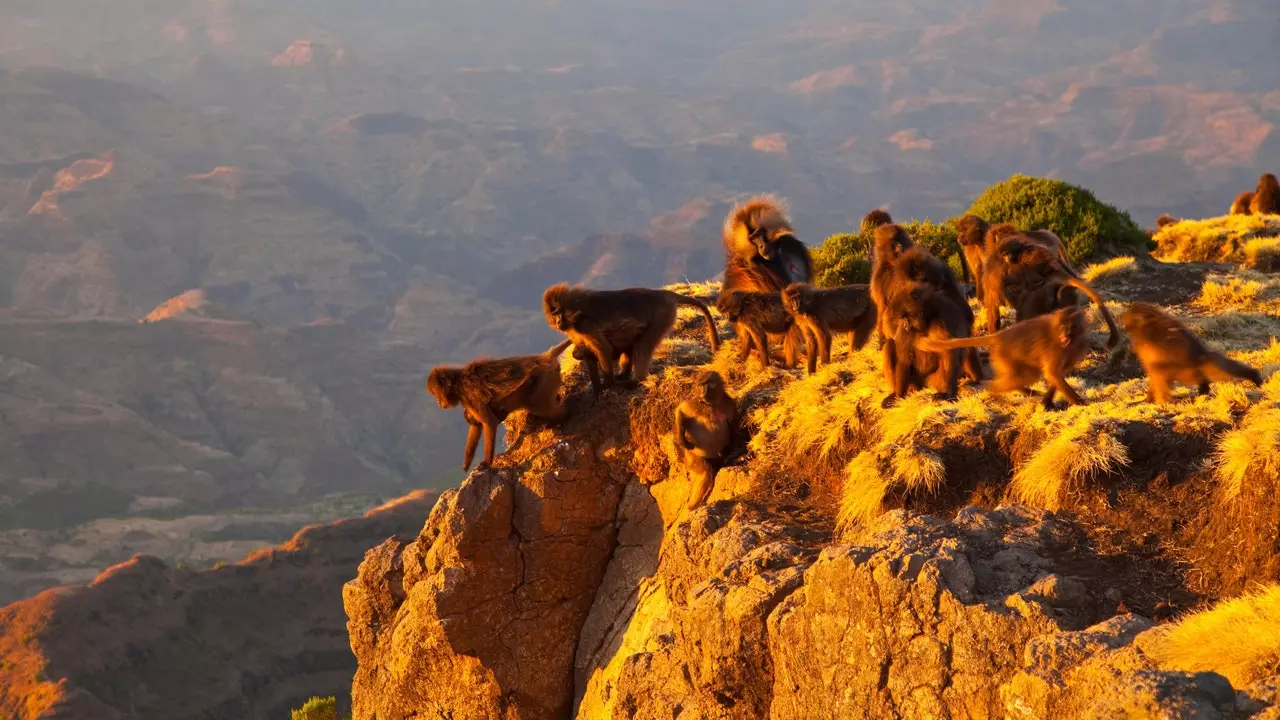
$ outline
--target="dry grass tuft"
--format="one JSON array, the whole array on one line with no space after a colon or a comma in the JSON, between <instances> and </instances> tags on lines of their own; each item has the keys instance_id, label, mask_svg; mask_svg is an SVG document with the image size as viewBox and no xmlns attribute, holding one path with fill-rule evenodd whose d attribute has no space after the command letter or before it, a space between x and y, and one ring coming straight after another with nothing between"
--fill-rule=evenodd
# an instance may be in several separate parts
<instances>
[{"instance_id":1,"label":"dry grass tuft","mask_svg":"<svg viewBox=\"0 0 1280 720\"><path fill-rule=\"evenodd\" d=\"M1167 226L1153 236L1158 248L1152 254L1165 262L1242 262L1245 258L1245 247L1253 240L1280 237L1280 217L1270 216L1246 216L1236 215L1197 221L1187 220Z\"/></svg>"},{"instance_id":2,"label":"dry grass tuft","mask_svg":"<svg viewBox=\"0 0 1280 720\"><path fill-rule=\"evenodd\" d=\"M1208 610L1189 615L1155 637L1143 650L1162 667L1190 672L1212 671L1223 675L1237 688L1243 688L1255 682L1276 675L1280 668L1280 585L1269 585L1253 593L1223 602Z\"/></svg>"},{"instance_id":3,"label":"dry grass tuft","mask_svg":"<svg viewBox=\"0 0 1280 720\"><path fill-rule=\"evenodd\" d=\"M1129 256L1115 258L1101 263L1091 265L1085 268L1081 274L1084 279L1092 284L1104 279L1130 275L1138 270L1136 258Z\"/></svg>"},{"instance_id":4,"label":"dry grass tuft","mask_svg":"<svg viewBox=\"0 0 1280 720\"><path fill-rule=\"evenodd\" d=\"M1261 282L1233 277L1228 279L1212 278L1206 280L1195 302L1208 309L1219 311L1231 309L1247 309L1256 303L1264 288Z\"/></svg>"},{"instance_id":5,"label":"dry grass tuft","mask_svg":"<svg viewBox=\"0 0 1280 720\"><path fill-rule=\"evenodd\" d=\"M1244 259L1246 267L1263 273L1280 273L1280 238L1260 238L1246 242L1244 248Z\"/></svg>"},{"instance_id":6,"label":"dry grass tuft","mask_svg":"<svg viewBox=\"0 0 1280 720\"><path fill-rule=\"evenodd\" d=\"M1259 494L1270 495L1277 491L1276 479L1280 477L1280 405L1275 402L1265 402L1257 405L1246 414L1239 427L1224 434L1219 442L1215 455L1215 470L1219 484L1219 497L1223 502L1232 503L1247 497L1255 497ZM1249 487L1250 482L1264 482L1266 487Z\"/></svg>"},{"instance_id":7,"label":"dry grass tuft","mask_svg":"<svg viewBox=\"0 0 1280 720\"><path fill-rule=\"evenodd\" d=\"M1016 471L1009 488L1009 494L1019 502L1051 510L1058 510L1073 493L1079 492L1086 482L1099 476L1114 472L1129 464L1128 448L1113 434L1114 424L1103 420L1080 418L1081 422L1069 425L1059 434L1043 443L1023 466Z\"/></svg>"}]
</instances>

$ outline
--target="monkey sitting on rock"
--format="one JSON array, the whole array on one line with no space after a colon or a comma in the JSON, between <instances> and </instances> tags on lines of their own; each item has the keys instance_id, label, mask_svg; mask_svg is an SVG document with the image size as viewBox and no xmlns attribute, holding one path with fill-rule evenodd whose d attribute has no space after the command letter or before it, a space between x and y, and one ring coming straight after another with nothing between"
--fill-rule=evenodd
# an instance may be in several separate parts
<instances>
[{"instance_id":1,"label":"monkey sitting on rock","mask_svg":"<svg viewBox=\"0 0 1280 720\"><path fill-rule=\"evenodd\" d=\"M707 370L698 374L694 382L695 398L681 402L674 412L673 427L673 438L682 463L688 472L691 481L687 507L692 510L702 505L712 492L716 476L725 463L738 426L738 412L736 400L727 394L723 378L715 371Z\"/></svg>"}]
</instances>

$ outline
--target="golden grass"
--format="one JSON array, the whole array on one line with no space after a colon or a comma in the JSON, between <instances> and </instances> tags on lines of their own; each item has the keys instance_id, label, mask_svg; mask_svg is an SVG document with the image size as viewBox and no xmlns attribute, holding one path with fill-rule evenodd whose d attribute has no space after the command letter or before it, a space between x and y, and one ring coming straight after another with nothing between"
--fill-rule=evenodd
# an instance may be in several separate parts
<instances>
[{"instance_id":1,"label":"golden grass","mask_svg":"<svg viewBox=\"0 0 1280 720\"><path fill-rule=\"evenodd\" d=\"M1264 287L1261 282L1232 277L1225 279L1207 279L1202 287L1200 295L1196 298L1195 302L1204 307L1219 311L1236 308L1244 309L1250 307L1256 303Z\"/></svg>"},{"instance_id":2,"label":"golden grass","mask_svg":"<svg viewBox=\"0 0 1280 720\"><path fill-rule=\"evenodd\" d=\"M1051 510L1059 510L1070 495L1079 491L1087 481L1120 469L1129 464L1128 448L1110 431L1114 423L1100 418L1067 426L1058 434L1041 445L1015 473L1009 488L1009 495L1019 502Z\"/></svg>"},{"instance_id":3,"label":"golden grass","mask_svg":"<svg viewBox=\"0 0 1280 720\"><path fill-rule=\"evenodd\" d=\"M1275 675L1280 669L1280 585L1273 584L1241 597L1225 601L1208 610L1189 615L1154 637L1144 648L1145 652L1162 667L1191 672L1213 671L1225 676L1235 688L1243 688L1255 682Z\"/></svg>"},{"instance_id":4,"label":"golden grass","mask_svg":"<svg viewBox=\"0 0 1280 720\"><path fill-rule=\"evenodd\" d=\"M1261 238L1247 241L1244 246L1245 265L1250 268L1261 272L1274 273L1280 272L1280 238Z\"/></svg>"},{"instance_id":5,"label":"golden grass","mask_svg":"<svg viewBox=\"0 0 1280 720\"><path fill-rule=\"evenodd\" d=\"M1167 226L1153 236L1158 248L1152 254L1165 262L1242 262L1245 258L1245 248L1249 242L1262 238L1280 237L1280 217L1270 216L1247 216L1235 215L1197 221L1189 220Z\"/></svg>"},{"instance_id":6,"label":"golden grass","mask_svg":"<svg viewBox=\"0 0 1280 720\"><path fill-rule=\"evenodd\" d=\"M1092 284L1104 279L1133 274L1138 268L1136 258L1129 256L1115 258L1101 263L1093 264L1085 268L1081 274L1084 279Z\"/></svg>"},{"instance_id":7,"label":"golden grass","mask_svg":"<svg viewBox=\"0 0 1280 720\"><path fill-rule=\"evenodd\" d=\"M1280 478L1280 404L1270 401L1261 403L1249 410L1237 428L1224 434L1219 441L1214 457L1215 471L1219 484L1219 497L1223 502L1231 503L1246 497L1258 496L1253 490L1269 495L1277 490L1276 478ZM1267 487L1249 488L1250 482L1263 482Z\"/></svg>"}]
</instances>

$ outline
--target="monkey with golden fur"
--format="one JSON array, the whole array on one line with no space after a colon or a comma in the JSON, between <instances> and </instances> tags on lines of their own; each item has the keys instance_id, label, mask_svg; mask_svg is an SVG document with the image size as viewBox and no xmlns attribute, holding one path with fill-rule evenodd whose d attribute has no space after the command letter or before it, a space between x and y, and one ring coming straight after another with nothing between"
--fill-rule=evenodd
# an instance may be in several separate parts
<instances>
[{"instance_id":1,"label":"monkey with golden fur","mask_svg":"<svg viewBox=\"0 0 1280 720\"><path fill-rule=\"evenodd\" d=\"M1254 192L1250 191L1244 191L1237 196L1231 205L1229 215L1250 215L1251 211L1250 207L1254 197Z\"/></svg>"},{"instance_id":2,"label":"monkey with golden fur","mask_svg":"<svg viewBox=\"0 0 1280 720\"><path fill-rule=\"evenodd\" d=\"M695 398L682 401L675 410L673 422L673 438L682 463L690 475L691 483L687 506L691 510L701 506L712 492L716 475L726 462L739 425L737 402L726 391L723 378L716 371L706 370L699 373L694 382Z\"/></svg>"},{"instance_id":3,"label":"monkey with golden fur","mask_svg":"<svg viewBox=\"0 0 1280 720\"><path fill-rule=\"evenodd\" d=\"M784 290L781 297L786 310L800 327L805 336L808 374L815 373L819 357L823 365L831 362L832 333L849 333L851 355L865 345L876 325L878 312L875 303L871 300L870 285L858 284L821 290L805 283L793 283Z\"/></svg>"},{"instance_id":4,"label":"monkey with golden fur","mask_svg":"<svg viewBox=\"0 0 1280 720\"><path fill-rule=\"evenodd\" d=\"M1259 371L1208 348L1185 324L1151 304L1135 301L1119 319L1129 337L1134 350L1148 377L1149 384L1148 401L1166 405L1171 399L1173 383L1195 385L1201 395L1209 394L1211 381L1245 380L1261 387L1263 379Z\"/></svg>"},{"instance_id":5,"label":"monkey with golden fur","mask_svg":"<svg viewBox=\"0 0 1280 720\"><path fill-rule=\"evenodd\" d=\"M615 360L621 358L624 366L630 368L637 383L647 377L654 352L673 326L677 316L677 308L682 305L697 308L706 319L710 346L713 352L719 349L719 339L714 321L707 306L702 301L666 290L639 288L616 290L593 290L561 283L550 287L543 294L543 309L549 325L554 329L568 335L573 344L588 349L603 372L602 385L609 388L615 382Z\"/></svg>"},{"instance_id":6,"label":"monkey with golden fur","mask_svg":"<svg viewBox=\"0 0 1280 720\"><path fill-rule=\"evenodd\" d=\"M1005 238L984 256L982 285L980 291L989 335L999 331L999 310L1005 304L1018 311L1017 322L1077 302L1075 290L1079 290L1096 303L1110 331L1107 348L1112 350L1119 342L1121 333L1107 307L1095 290L1068 265L1063 263L1061 247L1056 248L1041 239L1050 234L1045 231L1027 232L1001 232L1006 226L994 226L989 233L989 238ZM1054 292L1044 292L1046 286L1052 287ZM1034 296L1035 302L1028 301Z\"/></svg>"},{"instance_id":7,"label":"monkey with golden fur","mask_svg":"<svg viewBox=\"0 0 1280 720\"><path fill-rule=\"evenodd\" d=\"M464 367L438 366L429 373L426 383L427 390L444 409L462 406L469 430L464 452L463 471L469 471L481 433L485 441L484 466L492 465L497 428L511 412L522 409L556 424L567 418L567 409L558 396L561 380L558 358L571 343L566 340L540 355L475 360Z\"/></svg>"},{"instance_id":8,"label":"monkey with golden fur","mask_svg":"<svg viewBox=\"0 0 1280 720\"><path fill-rule=\"evenodd\" d=\"M1280 183L1274 174L1267 173L1261 177L1250 201L1249 210L1252 215L1273 215L1280 214Z\"/></svg>"},{"instance_id":9,"label":"monkey with golden fur","mask_svg":"<svg viewBox=\"0 0 1280 720\"><path fill-rule=\"evenodd\" d=\"M899 286L889 298L882 313L887 315L890 334L883 346L884 372L892 388L891 394L884 399L881 406L888 407L912 391L929 386L944 400L954 400L957 396L960 373L968 353L962 350L936 350L925 344L926 338L938 341L969 337L969 324L964 314L948 295L927 283L917 282Z\"/></svg>"},{"instance_id":10,"label":"monkey with golden fur","mask_svg":"<svg viewBox=\"0 0 1280 720\"><path fill-rule=\"evenodd\" d=\"M721 292L716 301L716 306L720 313L735 326L741 346L737 362L745 362L754 346L762 366L767 368L770 364L769 345L770 336L789 335L795 326L794 318L789 314L783 304L780 293L731 290L727 292ZM791 368L797 364L796 344L784 343L784 367Z\"/></svg>"},{"instance_id":11,"label":"monkey with golden fur","mask_svg":"<svg viewBox=\"0 0 1280 720\"><path fill-rule=\"evenodd\" d=\"M948 340L921 339L919 344L922 349L938 351L989 346L994 379L989 389L999 393L1018 391L1029 392L1029 387L1043 377L1048 385L1043 401L1045 409L1055 409L1055 394L1061 394L1070 405L1084 404L1083 400L1067 381L1066 377L1079 363L1089 351L1088 328L1083 311L1077 307L1064 307L1053 312L1021 321L996 333L978 337Z\"/></svg>"}]
</instances>

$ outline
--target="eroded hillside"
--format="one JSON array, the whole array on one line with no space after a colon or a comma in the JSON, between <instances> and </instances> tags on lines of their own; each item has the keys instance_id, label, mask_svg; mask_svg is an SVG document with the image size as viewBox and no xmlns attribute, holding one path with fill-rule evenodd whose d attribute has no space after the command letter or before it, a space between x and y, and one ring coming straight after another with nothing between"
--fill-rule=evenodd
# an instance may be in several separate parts
<instances>
[{"instance_id":1,"label":"eroded hillside","mask_svg":"<svg viewBox=\"0 0 1280 720\"><path fill-rule=\"evenodd\" d=\"M1148 405L1140 369L1127 349L1091 355L1073 380L1088 404L1048 413L1033 399L967 388L956 403L939 403L923 392L887 411L879 404L886 391L873 346L813 375L735 363L733 341L712 358L691 312L642 389L592 400L580 372L569 377L573 417L557 431L512 417L508 453L443 496L416 541L391 540L371 551L345 592L352 646L360 662L352 693L355 717L660 718L1028 717L1239 717L1258 712L1274 700L1276 647L1223 652L1221 663L1186 651L1187 638L1158 623L1280 577L1274 554L1280 508L1275 499L1280 441L1280 282L1230 265L1168 264L1143 258L1114 261L1085 271L1119 310L1126 300L1156 301L1189 321L1206 340L1264 371L1263 388L1221 383L1205 398L1183 389L1172 406ZM707 363L722 373L745 410L753 435L746 458L722 472L707 507L684 510L688 484L669 439L671 411ZM715 286L685 286L682 290L710 297Z\"/></svg>"}]
</instances>

